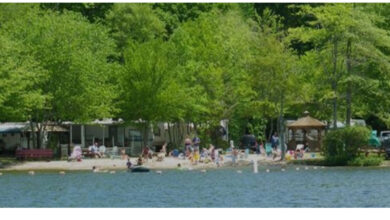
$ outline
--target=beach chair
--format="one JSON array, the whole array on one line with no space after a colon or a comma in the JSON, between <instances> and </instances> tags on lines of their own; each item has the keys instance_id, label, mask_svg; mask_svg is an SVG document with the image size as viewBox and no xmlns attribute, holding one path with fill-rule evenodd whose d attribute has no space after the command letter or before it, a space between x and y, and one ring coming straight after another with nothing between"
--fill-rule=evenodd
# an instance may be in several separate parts
<instances>
[{"instance_id":1,"label":"beach chair","mask_svg":"<svg viewBox=\"0 0 390 220\"><path fill-rule=\"evenodd\" d=\"M271 143L266 143L265 148L266 154L267 156L271 156L272 154L272 148Z\"/></svg>"},{"instance_id":2,"label":"beach chair","mask_svg":"<svg viewBox=\"0 0 390 220\"><path fill-rule=\"evenodd\" d=\"M112 159L116 158L120 158L119 153L118 147L116 146L115 145L112 149L111 153L110 154L110 158Z\"/></svg>"},{"instance_id":3,"label":"beach chair","mask_svg":"<svg viewBox=\"0 0 390 220\"><path fill-rule=\"evenodd\" d=\"M99 147L99 151L103 158L104 156L105 158L106 152L106 147L103 145Z\"/></svg>"}]
</instances>

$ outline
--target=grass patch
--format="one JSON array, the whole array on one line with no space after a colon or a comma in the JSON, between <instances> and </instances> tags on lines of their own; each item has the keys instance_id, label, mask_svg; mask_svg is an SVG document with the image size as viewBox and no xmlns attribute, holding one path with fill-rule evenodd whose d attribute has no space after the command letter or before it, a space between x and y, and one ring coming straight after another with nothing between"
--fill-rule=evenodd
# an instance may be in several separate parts
<instances>
[{"instance_id":1,"label":"grass patch","mask_svg":"<svg viewBox=\"0 0 390 220\"><path fill-rule=\"evenodd\" d=\"M297 165L307 165L324 166L325 164L325 160L322 158L318 158L314 159L308 159L296 160L292 160L288 161L288 164Z\"/></svg>"},{"instance_id":2,"label":"grass patch","mask_svg":"<svg viewBox=\"0 0 390 220\"><path fill-rule=\"evenodd\" d=\"M381 165L384 160L384 157L378 156L370 156L366 157L364 156L360 156L350 161L348 161L347 165L350 166L377 166Z\"/></svg>"},{"instance_id":3,"label":"grass patch","mask_svg":"<svg viewBox=\"0 0 390 220\"><path fill-rule=\"evenodd\" d=\"M334 158L328 159L320 158L312 159L294 160L288 161L288 164L297 165L303 165L324 166L380 166L383 162L385 160L383 156L377 156L371 155L367 157L365 156L359 156L351 160L347 161L343 158L338 158L332 157Z\"/></svg>"},{"instance_id":4,"label":"grass patch","mask_svg":"<svg viewBox=\"0 0 390 220\"><path fill-rule=\"evenodd\" d=\"M10 165L17 163L17 161L15 157L0 157L0 168L3 168Z\"/></svg>"}]
</instances>

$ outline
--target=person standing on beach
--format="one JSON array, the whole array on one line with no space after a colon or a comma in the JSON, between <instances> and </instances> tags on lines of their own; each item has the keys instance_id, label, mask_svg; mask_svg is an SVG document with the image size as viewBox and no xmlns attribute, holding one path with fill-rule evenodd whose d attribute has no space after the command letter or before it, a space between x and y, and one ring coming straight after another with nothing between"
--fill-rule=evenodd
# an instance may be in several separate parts
<instances>
[{"instance_id":1,"label":"person standing on beach","mask_svg":"<svg viewBox=\"0 0 390 220\"><path fill-rule=\"evenodd\" d=\"M216 164L218 168L220 165L219 161L220 161L219 155L219 151L220 150L216 149L214 151L215 164Z\"/></svg>"},{"instance_id":2,"label":"person standing on beach","mask_svg":"<svg viewBox=\"0 0 390 220\"><path fill-rule=\"evenodd\" d=\"M192 143L191 138L190 140L189 136L187 136L184 142L186 143L184 143L185 145L184 152L186 157L188 157L190 155L191 151L192 146L191 148Z\"/></svg>"},{"instance_id":3,"label":"person standing on beach","mask_svg":"<svg viewBox=\"0 0 390 220\"><path fill-rule=\"evenodd\" d=\"M277 132L274 132L274 133L271 138L271 143L273 150L277 151L275 150L277 150L277 146L279 145L279 138Z\"/></svg>"},{"instance_id":4,"label":"person standing on beach","mask_svg":"<svg viewBox=\"0 0 390 220\"><path fill-rule=\"evenodd\" d=\"M256 143L256 151L257 155L260 155L262 150L261 148L263 147L263 142L261 138L260 137Z\"/></svg>"},{"instance_id":5,"label":"person standing on beach","mask_svg":"<svg viewBox=\"0 0 390 220\"><path fill-rule=\"evenodd\" d=\"M214 161L215 159L215 147L211 144L210 143L209 153L210 151L211 160Z\"/></svg>"},{"instance_id":6,"label":"person standing on beach","mask_svg":"<svg viewBox=\"0 0 390 220\"><path fill-rule=\"evenodd\" d=\"M200 138L195 135L195 136L192 141L193 143L193 147L195 152L196 150L199 151L200 141L201 141Z\"/></svg>"},{"instance_id":7,"label":"person standing on beach","mask_svg":"<svg viewBox=\"0 0 390 220\"><path fill-rule=\"evenodd\" d=\"M232 161L233 165L235 165L238 157L239 152L238 151L236 148L233 148L232 153Z\"/></svg>"}]
</instances>

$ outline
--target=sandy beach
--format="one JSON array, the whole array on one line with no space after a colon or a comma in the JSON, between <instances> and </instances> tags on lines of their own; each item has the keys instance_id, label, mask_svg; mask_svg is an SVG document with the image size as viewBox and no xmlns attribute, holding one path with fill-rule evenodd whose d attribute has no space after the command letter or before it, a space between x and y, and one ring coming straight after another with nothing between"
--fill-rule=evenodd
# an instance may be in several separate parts
<instances>
[{"instance_id":1,"label":"sandy beach","mask_svg":"<svg viewBox=\"0 0 390 220\"><path fill-rule=\"evenodd\" d=\"M84 159L80 162L74 161L69 162L64 160L50 161L49 162L43 161L28 161L9 166L1 170L8 171L53 170L73 171L92 170L93 165L101 170L122 170L127 169L126 164L127 160L117 159L104 159ZM175 169L180 162L182 169L202 169L219 168L216 164L211 162L207 163L202 163L192 164L191 161L172 157L167 157L162 161L158 161L154 158L149 160L144 163L144 166L154 170ZM279 160L281 159L276 157L274 161L272 158L261 155L250 154L247 158L244 157L237 160L235 166L249 166L253 161L257 160L259 165L264 164L275 164L286 163ZM224 167L233 166L231 158L224 156L224 159L220 165L220 167ZM133 157L130 161L135 165L137 158Z\"/></svg>"}]
</instances>

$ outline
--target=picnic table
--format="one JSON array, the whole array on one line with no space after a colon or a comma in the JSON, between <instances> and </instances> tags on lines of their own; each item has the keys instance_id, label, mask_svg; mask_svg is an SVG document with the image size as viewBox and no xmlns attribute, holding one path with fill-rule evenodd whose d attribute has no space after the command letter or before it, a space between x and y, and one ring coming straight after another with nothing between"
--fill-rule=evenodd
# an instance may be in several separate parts
<instances>
[{"instance_id":1,"label":"picnic table","mask_svg":"<svg viewBox=\"0 0 390 220\"><path fill-rule=\"evenodd\" d=\"M94 153L87 148L83 148L82 151L82 155L85 157L89 157L94 158L95 157L95 153Z\"/></svg>"},{"instance_id":2,"label":"picnic table","mask_svg":"<svg viewBox=\"0 0 390 220\"><path fill-rule=\"evenodd\" d=\"M17 159L22 159L20 160L29 159L49 159L53 157L53 150L49 149L22 149L20 150L16 150L15 155Z\"/></svg>"}]
</instances>

